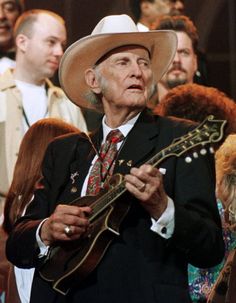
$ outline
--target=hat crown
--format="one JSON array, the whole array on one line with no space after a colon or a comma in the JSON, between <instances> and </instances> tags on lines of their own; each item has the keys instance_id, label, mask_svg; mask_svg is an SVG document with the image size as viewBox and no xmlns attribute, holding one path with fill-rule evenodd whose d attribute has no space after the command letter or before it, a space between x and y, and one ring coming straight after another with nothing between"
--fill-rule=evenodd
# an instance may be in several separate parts
<instances>
[{"instance_id":1,"label":"hat crown","mask_svg":"<svg viewBox=\"0 0 236 303\"><path fill-rule=\"evenodd\" d=\"M127 15L125 14L121 14L123 15L112 15L104 17L96 26L92 32L91 35L105 34L108 33L119 33L138 32L137 26L136 25L132 19Z\"/></svg>"}]
</instances>

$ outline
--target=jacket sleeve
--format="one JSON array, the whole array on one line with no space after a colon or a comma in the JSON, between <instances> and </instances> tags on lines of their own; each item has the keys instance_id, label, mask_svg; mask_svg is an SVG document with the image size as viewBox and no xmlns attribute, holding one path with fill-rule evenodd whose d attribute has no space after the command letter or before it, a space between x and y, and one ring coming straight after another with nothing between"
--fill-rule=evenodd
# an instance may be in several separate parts
<instances>
[{"instance_id":1,"label":"jacket sleeve","mask_svg":"<svg viewBox=\"0 0 236 303\"><path fill-rule=\"evenodd\" d=\"M224 244L222 235L221 222L217 206L215 194L215 183L214 160L213 156L199 156L199 158L194 160L188 165L182 157L176 161L176 174L173 199L175 203L175 229L170 243L187 256L187 261L194 266L202 268L214 266L220 262L224 255Z\"/></svg>"}]
</instances>

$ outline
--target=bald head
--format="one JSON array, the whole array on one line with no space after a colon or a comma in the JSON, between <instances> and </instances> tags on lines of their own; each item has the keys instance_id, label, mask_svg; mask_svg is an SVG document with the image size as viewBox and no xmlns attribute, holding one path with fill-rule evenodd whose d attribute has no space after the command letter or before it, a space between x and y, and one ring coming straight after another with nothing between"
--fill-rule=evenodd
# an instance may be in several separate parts
<instances>
[{"instance_id":1,"label":"bald head","mask_svg":"<svg viewBox=\"0 0 236 303\"><path fill-rule=\"evenodd\" d=\"M64 26L65 26L65 23L63 18L57 14L51 11L38 9L33 9L35 10L30 10L23 13L18 19L15 25L14 31L14 35L15 37L20 34L23 34L31 38L34 30L34 24L44 15L54 18L56 20Z\"/></svg>"}]
</instances>

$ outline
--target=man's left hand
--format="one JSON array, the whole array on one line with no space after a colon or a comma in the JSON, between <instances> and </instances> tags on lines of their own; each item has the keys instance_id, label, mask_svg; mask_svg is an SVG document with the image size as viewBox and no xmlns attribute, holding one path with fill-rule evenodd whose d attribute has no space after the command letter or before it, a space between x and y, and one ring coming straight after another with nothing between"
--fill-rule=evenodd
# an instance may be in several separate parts
<instances>
[{"instance_id":1,"label":"man's left hand","mask_svg":"<svg viewBox=\"0 0 236 303\"><path fill-rule=\"evenodd\" d=\"M147 210L151 217L157 220L162 214L165 210L167 206L168 198L165 192L163 184L163 177L158 169L148 164L145 164L138 168L133 167L130 172L130 174L125 175L126 186L127 190L137 198L145 209Z\"/></svg>"}]
</instances>

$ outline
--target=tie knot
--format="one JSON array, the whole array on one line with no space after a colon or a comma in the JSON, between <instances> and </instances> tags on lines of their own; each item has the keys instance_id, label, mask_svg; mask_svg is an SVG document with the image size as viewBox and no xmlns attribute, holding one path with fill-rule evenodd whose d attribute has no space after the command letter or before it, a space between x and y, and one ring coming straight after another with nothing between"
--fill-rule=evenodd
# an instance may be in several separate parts
<instances>
[{"instance_id":1,"label":"tie knot","mask_svg":"<svg viewBox=\"0 0 236 303\"><path fill-rule=\"evenodd\" d=\"M118 130L120 129L116 129L111 131L110 131L107 136L106 138L106 142L107 141L114 143L117 143L123 140L124 138L123 134Z\"/></svg>"}]
</instances>

